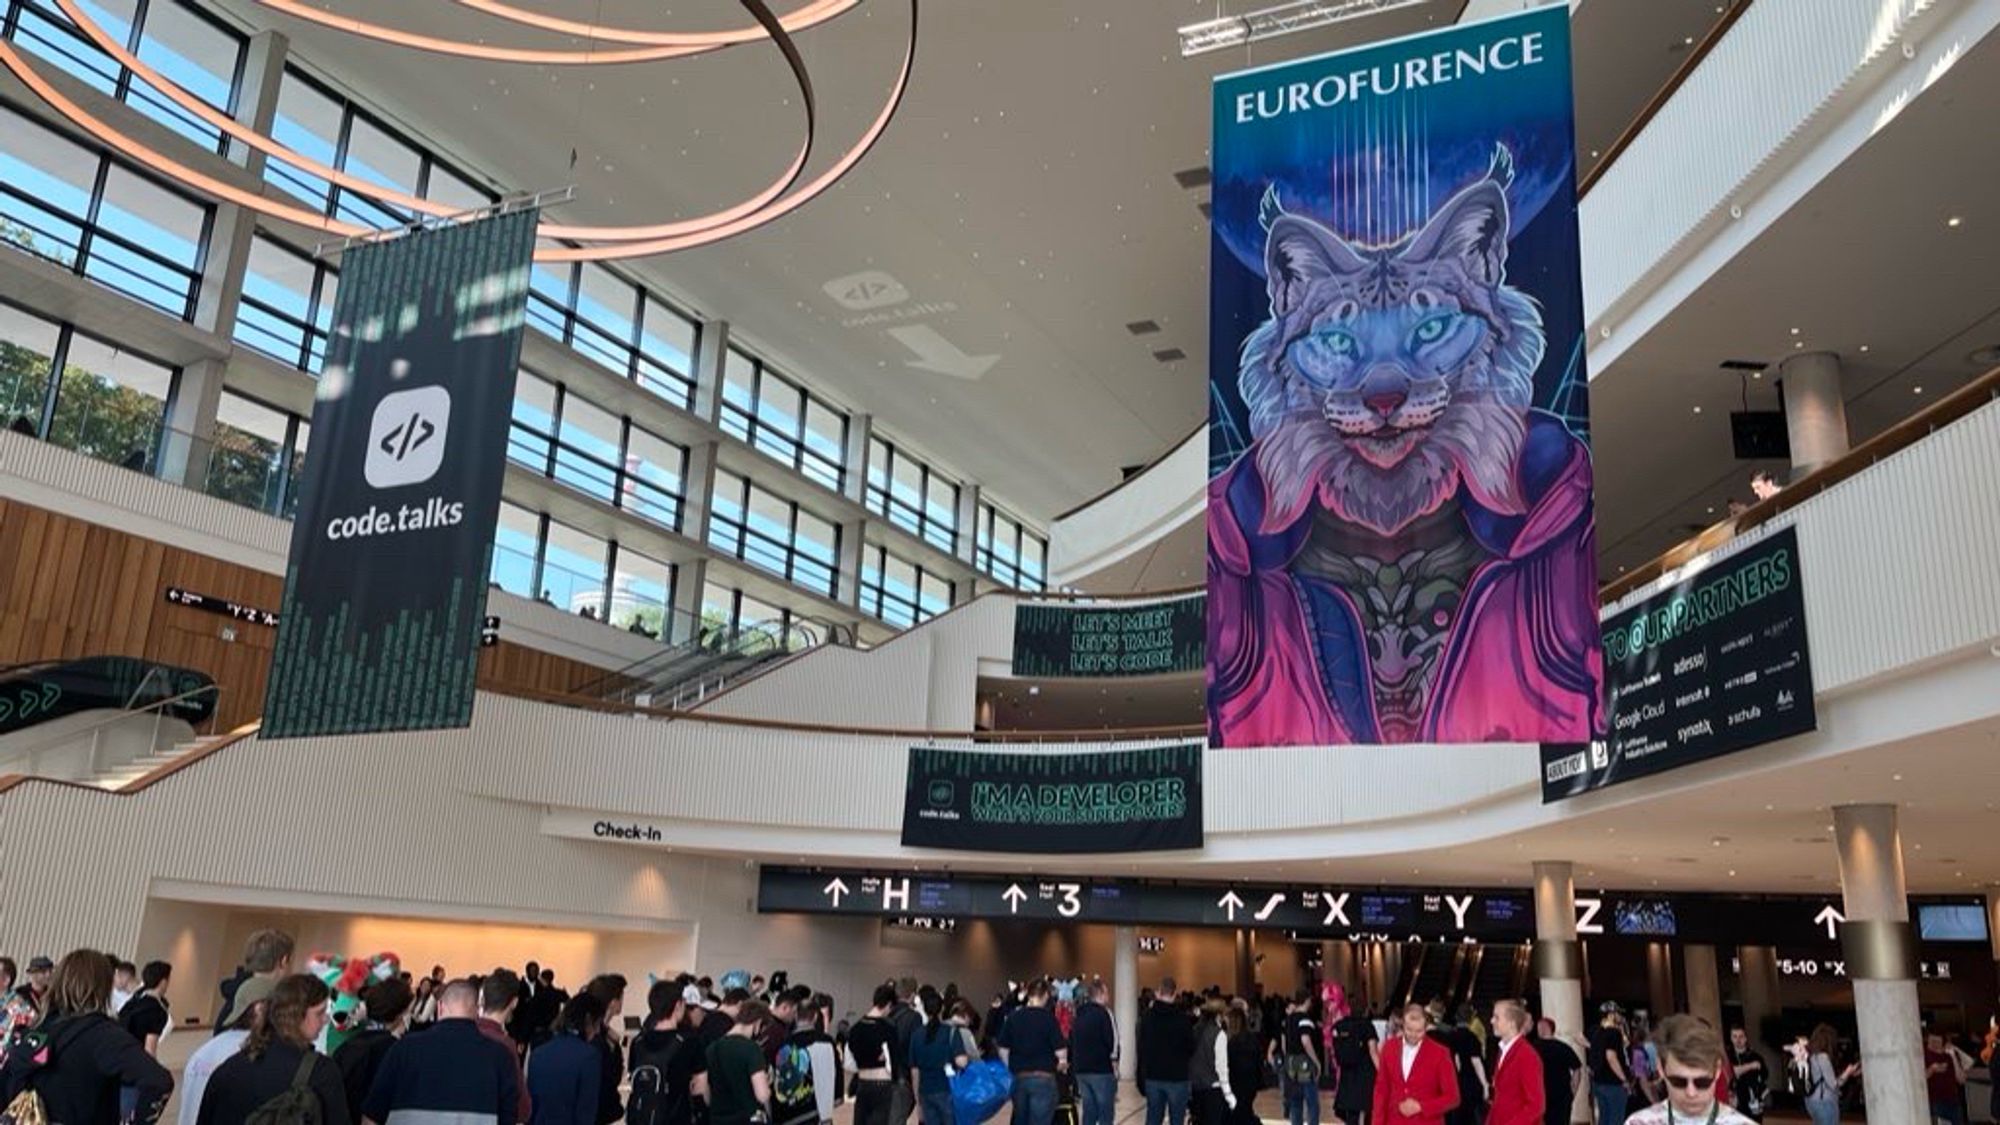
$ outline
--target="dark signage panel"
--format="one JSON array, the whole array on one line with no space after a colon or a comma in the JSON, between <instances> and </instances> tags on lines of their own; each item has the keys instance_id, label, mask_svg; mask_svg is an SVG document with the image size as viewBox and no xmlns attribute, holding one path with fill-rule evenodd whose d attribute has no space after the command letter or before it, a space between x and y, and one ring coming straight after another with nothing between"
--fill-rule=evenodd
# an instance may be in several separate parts
<instances>
[{"instance_id":1,"label":"dark signage panel","mask_svg":"<svg viewBox=\"0 0 2000 1125\"><path fill-rule=\"evenodd\" d=\"M893 920L913 915L1135 925L1232 926L1294 931L1302 937L1386 941L1417 940L1523 942L1534 939L1534 909L1530 892L1510 889L1307 886L1291 884L1161 882L1069 876L933 872L881 872L770 867L760 869L758 912L832 914ZM1577 929L1580 937L1837 948L1843 915L1839 896L1741 896L1608 891L1577 894ZM1914 902L1913 918L1935 905L1984 911L1984 900L1975 896Z\"/></svg>"},{"instance_id":2,"label":"dark signage panel","mask_svg":"<svg viewBox=\"0 0 2000 1125\"><path fill-rule=\"evenodd\" d=\"M1543 801L1551 802L1817 729L1796 532L1787 528L1749 548L1689 574L1676 586L1663 590L1607 620L1603 628L1606 681L1613 729L1606 743L1542 745L1541 750Z\"/></svg>"},{"instance_id":3,"label":"dark signage panel","mask_svg":"<svg viewBox=\"0 0 2000 1125\"><path fill-rule=\"evenodd\" d=\"M994 851L1077 854L1201 848L1204 839L1201 789L1203 745L1188 745L1101 753L997 752L914 748L910 749L901 844L912 846Z\"/></svg>"},{"instance_id":4,"label":"dark signage panel","mask_svg":"<svg viewBox=\"0 0 2000 1125\"><path fill-rule=\"evenodd\" d=\"M1205 596L1197 595L1155 603L1098 607L1061 604L1023 604L1016 606L1013 670L1015 676L1058 677L1095 677L1134 676L1195 671L1204 666L1206 638Z\"/></svg>"}]
</instances>

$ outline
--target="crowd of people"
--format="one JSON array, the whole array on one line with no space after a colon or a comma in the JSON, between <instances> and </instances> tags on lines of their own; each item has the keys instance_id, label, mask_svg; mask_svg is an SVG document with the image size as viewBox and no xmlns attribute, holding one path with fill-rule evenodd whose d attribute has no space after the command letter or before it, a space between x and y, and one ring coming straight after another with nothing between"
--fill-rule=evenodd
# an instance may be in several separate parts
<instances>
[{"instance_id":1,"label":"crowd of people","mask_svg":"<svg viewBox=\"0 0 2000 1125\"><path fill-rule=\"evenodd\" d=\"M629 981L613 973L592 978L572 995L538 964L448 979L441 965L420 979L399 971L369 983L354 1010L330 1014L331 990L317 975L293 972L293 939L270 929L251 936L238 972L223 983L210 1035L187 1059L179 1081L178 1125L784 1125L829 1125L837 1103L851 1100L855 1125L976 1125L1001 1102L968 1111L961 1081L979 1067L1006 1075L1001 1089L1018 1125L1112 1125L1128 1032L1147 1125L1255 1125L1259 1092L1275 1087L1290 1125L1321 1125L1324 1098L1340 1125L1567 1125L1580 1098L1603 1123L1736 1125L1761 1120L1780 1082L1818 1124L1838 1120L1842 1091L1859 1076L1859 1063L1836 1064L1837 1037L1826 1025L1791 1045L1776 1077L1740 1027L1723 1034L1695 1016L1672 1015L1654 1027L1607 1004L1590 1039L1567 1040L1519 998L1448 1013L1437 1003L1361 1012L1331 983L1284 998L1184 991L1170 977L1140 993L1136 1026L1120 1028L1105 981L1039 979L1008 985L981 1011L952 984L940 989L907 978L876 987L864 1012L837 1017L833 997L777 974L650 979L641 1016L626 1017ZM60 959L32 958L24 978L0 956L0 1106L11 1121L73 1125L155 1125L176 1085L156 1054L173 1022L165 993L173 970L157 960L141 967L82 948ZM1928 1038L1925 1059L1936 1119L1964 1123L1962 1085L1971 1055L1942 1036Z\"/></svg>"}]
</instances>

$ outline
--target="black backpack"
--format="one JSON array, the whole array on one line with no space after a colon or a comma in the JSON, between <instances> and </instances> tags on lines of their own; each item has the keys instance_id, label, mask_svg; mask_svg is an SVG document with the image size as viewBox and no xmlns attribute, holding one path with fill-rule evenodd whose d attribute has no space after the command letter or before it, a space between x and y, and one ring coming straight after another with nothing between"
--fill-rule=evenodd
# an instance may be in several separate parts
<instances>
[{"instance_id":1,"label":"black backpack","mask_svg":"<svg viewBox=\"0 0 2000 1125\"><path fill-rule=\"evenodd\" d=\"M675 1035L670 1044L656 1056L651 1053L642 1054L639 1045L635 1043L632 1052L630 1076L630 1091L626 1104L624 1119L627 1125L662 1125L669 1117L669 1095L666 1076L669 1066L687 1041L682 1035Z\"/></svg>"},{"instance_id":2,"label":"black backpack","mask_svg":"<svg viewBox=\"0 0 2000 1125\"><path fill-rule=\"evenodd\" d=\"M341 1125L323 1121L321 1100L310 1087L310 1077L319 1057L310 1047L305 1051L290 1085L282 1092L252 1110L245 1119L245 1125Z\"/></svg>"}]
</instances>

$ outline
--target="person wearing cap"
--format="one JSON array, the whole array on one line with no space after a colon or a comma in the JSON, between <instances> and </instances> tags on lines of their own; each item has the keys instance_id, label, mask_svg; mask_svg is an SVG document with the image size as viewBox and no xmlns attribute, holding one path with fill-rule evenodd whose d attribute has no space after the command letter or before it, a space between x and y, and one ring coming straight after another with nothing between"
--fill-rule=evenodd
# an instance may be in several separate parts
<instances>
[{"instance_id":1,"label":"person wearing cap","mask_svg":"<svg viewBox=\"0 0 2000 1125\"><path fill-rule=\"evenodd\" d=\"M243 1006L239 998L243 986L248 980L261 977L272 983L290 973L295 944L292 935L273 929L255 931L247 940L242 965L249 975L229 993L215 1023L216 1033L236 1023L235 1013ZM267 988L262 995L270 995Z\"/></svg>"},{"instance_id":2,"label":"person wearing cap","mask_svg":"<svg viewBox=\"0 0 2000 1125\"><path fill-rule=\"evenodd\" d=\"M1627 1065L1627 1042L1622 1011L1616 1003L1607 1003L1601 1008L1602 1018L1599 1027L1592 1037L1586 1059L1599 1121L1606 1122L1621 1122L1625 1120L1631 1082Z\"/></svg>"},{"instance_id":3,"label":"person wearing cap","mask_svg":"<svg viewBox=\"0 0 2000 1125\"><path fill-rule=\"evenodd\" d=\"M275 985L275 980L267 977L249 977L240 982L234 994L233 1003L238 1014L229 1027L216 1029L216 1034L194 1051L184 1065L181 1081L178 1117L178 1125L196 1125L203 1096L210 1077L222 1064L239 1052ZM324 1125L344 1125L336 1122Z\"/></svg>"},{"instance_id":4,"label":"person wearing cap","mask_svg":"<svg viewBox=\"0 0 2000 1125\"><path fill-rule=\"evenodd\" d=\"M38 955L31 958L27 972L27 983L21 987L20 991L25 994L37 1011L44 1010L55 964L51 958L45 955Z\"/></svg>"},{"instance_id":5,"label":"person wearing cap","mask_svg":"<svg viewBox=\"0 0 2000 1125\"><path fill-rule=\"evenodd\" d=\"M660 1112L652 1117L652 1125L691 1125L695 1118L695 1098L707 1098L705 1050L697 1035L685 1025L691 1011L699 1011L700 991L691 983L677 988L675 981L658 981L650 987L647 998L647 1027L633 1040L628 1057L636 1099L640 1084L639 1071L649 1066L657 1077Z\"/></svg>"}]
</instances>

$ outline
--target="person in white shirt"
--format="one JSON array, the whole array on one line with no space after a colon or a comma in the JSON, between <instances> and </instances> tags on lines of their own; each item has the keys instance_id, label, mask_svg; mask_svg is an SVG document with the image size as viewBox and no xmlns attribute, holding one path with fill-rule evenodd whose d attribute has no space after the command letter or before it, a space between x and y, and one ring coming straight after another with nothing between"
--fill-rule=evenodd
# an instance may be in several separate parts
<instances>
[{"instance_id":1,"label":"person in white shirt","mask_svg":"<svg viewBox=\"0 0 2000 1125\"><path fill-rule=\"evenodd\" d=\"M252 1025L261 1015L276 981L267 976L251 976L239 985L231 1006L235 1014L229 1027L219 1031L190 1056L183 1069L178 1087L178 1125L195 1125L210 1077L221 1065L239 1053Z\"/></svg>"},{"instance_id":2,"label":"person in white shirt","mask_svg":"<svg viewBox=\"0 0 2000 1125\"><path fill-rule=\"evenodd\" d=\"M1628 1117L1628 1125L1752 1125L1751 1120L1718 1100L1717 1082L1724 1056L1720 1034L1696 1017L1679 1013L1661 1022L1655 1036L1661 1059L1661 1073L1667 1090L1665 1099Z\"/></svg>"},{"instance_id":3,"label":"person in white shirt","mask_svg":"<svg viewBox=\"0 0 2000 1125\"><path fill-rule=\"evenodd\" d=\"M133 963L120 960L114 965L113 987L107 1013L115 1018L120 1015L124 1007L138 992L138 970Z\"/></svg>"}]
</instances>

